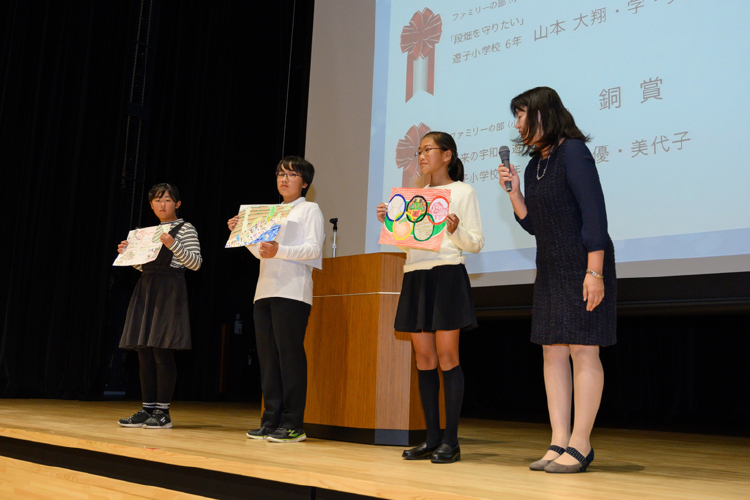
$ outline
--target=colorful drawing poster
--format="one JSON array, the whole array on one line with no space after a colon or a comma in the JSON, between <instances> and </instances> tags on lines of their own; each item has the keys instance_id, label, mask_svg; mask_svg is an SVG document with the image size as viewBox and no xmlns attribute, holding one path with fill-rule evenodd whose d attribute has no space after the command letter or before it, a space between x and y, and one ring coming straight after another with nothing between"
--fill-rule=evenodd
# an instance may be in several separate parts
<instances>
[{"instance_id":1,"label":"colorful drawing poster","mask_svg":"<svg viewBox=\"0 0 750 500\"><path fill-rule=\"evenodd\" d=\"M162 246L160 237L163 232L163 226L155 226L137 229L130 231L127 238L128 244L124 253L118 255L113 264L115 266L128 266L147 263L156 259Z\"/></svg>"},{"instance_id":2,"label":"colorful drawing poster","mask_svg":"<svg viewBox=\"0 0 750 500\"><path fill-rule=\"evenodd\" d=\"M262 242L275 240L283 223L287 218L293 207L290 203L282 205L244 205L240 207L238 223L230 235L225 247L229 248L240 247Z\"/></svg>"},{"instance_id":3,"label":"colorful drawing poster","mask_svg":"<svg viewBox=\"0 0 750 500\"><path fill-rule=\"evenodd\" d=\"M450 204L450 190L440 189L392 188L386 215L380 237L379 243L384 244L410 247L414 248L439 251L442 241Z\"/></svg>"}]
</instances>

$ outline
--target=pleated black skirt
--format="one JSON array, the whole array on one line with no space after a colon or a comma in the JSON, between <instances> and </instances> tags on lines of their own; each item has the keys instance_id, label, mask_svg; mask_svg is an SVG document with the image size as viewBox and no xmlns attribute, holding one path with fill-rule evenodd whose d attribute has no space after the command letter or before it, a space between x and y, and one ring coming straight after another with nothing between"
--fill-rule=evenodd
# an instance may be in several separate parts
<instances>
[{"instance_id":1,"label":"pleated black skirt","mask_svg":"<svg viewBox=\"0 0 750 500\"><path fill-rule=\"evenodd\" d=\"M125 349L135 349L141 347L152 347L182 350L191 349L191 338L187 291L184 275L184 269L146 270L137 283L131 298L119 347Z\"/></svg>"},{"instance_id":2,"label":"pleated black skirt","mask_svg":"<svg viewBox=\"0 0 750 500\"><path fill-rule=\"evenodd\" d=\"M394 325L396 331L407 332L432 332L438 330L468 330L478 327L472 298L470 281L464 264L437 266L431 269L405 272Z\"/></svg>"}]
</instances>

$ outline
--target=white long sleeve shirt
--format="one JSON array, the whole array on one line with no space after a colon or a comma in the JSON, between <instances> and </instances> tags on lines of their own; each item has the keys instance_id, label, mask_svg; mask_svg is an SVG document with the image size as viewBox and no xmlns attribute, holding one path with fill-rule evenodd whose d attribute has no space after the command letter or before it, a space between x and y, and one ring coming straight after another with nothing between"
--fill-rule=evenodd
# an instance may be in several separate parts
<instances>
[{"instance_id":1,"label":"white long sleeve shirt","mask_svg":"<svg viewBox=\"0 0 750 500\"><path fill-rule=\"evenodd\" d=\"M448 265L465 264L465 258L463 252L477 253L484 247L484 239L477 195L472 185L457 181L447 185L437 186L427 186L426 189L447 189L451 190L450 212L458 216L460 224L451 235L445 230L439 251L424 250L407 247L397 247L406 252L407 256L404 268L404 273L416 270L428 270L440 265Z\"/></svg>"},{"instance_id":2,"label":"white long sleeve shirt","mask_svg":"<svg viewBox=\"0 0 750 500\"><path fill-rule=\"evenodd\" d=\"M322 249L325 236L323 214L316 203L306 201L303 196L291 203L294 207L283 224L275 240L280 245L274 258L261 258L259 251L259 244L248 245L246 248L260 261L260 271L254 301L271 297L278 297L301 301L312 305L313 289L312 268L322 269Z\"/></svg>"}]
</instances>

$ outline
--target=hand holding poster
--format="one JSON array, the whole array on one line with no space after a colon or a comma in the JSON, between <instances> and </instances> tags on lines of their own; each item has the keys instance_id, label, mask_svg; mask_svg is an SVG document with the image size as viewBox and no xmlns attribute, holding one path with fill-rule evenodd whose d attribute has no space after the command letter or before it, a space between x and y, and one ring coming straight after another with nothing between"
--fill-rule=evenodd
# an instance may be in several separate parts
<instances>
[{"instance_id":1,"label":"hand holding poster","mask_svg":"<svg viewBox=\"0 0 750 500\"><path fill-rule=\"evenodd\" d=\"M277 236L282 224L286 220L293 207L290 203L283 205L241 205L238 217L238 221L231 233L224 248L240 247L265 241L273 241Z\"/></svg>"},{"instance_id":2,"label":"hand holding poster","mask_svg":"<svg viewBox=\"0 0 750 500\"><path fill-rule=\"evenodd\" d=\"M442 241L450 206L450 190L440 189L392 188L379 243L384 244L409 247L427 250L439 251Z\"/></svg>"},{"instance_id":3,"label":"hand holding poster","mask_svg":"<svg viewBox=\"0 0 750 500\"><path fill-rule=\"evenodd\" d=\"M130 231L127 238L128 245L123 253L118 255L113 264L115 266L128 266L148 263L156 259L162 246L160 238L164 228L160 225L143 228L140 228Z\"/></svg>"}]
</instances>

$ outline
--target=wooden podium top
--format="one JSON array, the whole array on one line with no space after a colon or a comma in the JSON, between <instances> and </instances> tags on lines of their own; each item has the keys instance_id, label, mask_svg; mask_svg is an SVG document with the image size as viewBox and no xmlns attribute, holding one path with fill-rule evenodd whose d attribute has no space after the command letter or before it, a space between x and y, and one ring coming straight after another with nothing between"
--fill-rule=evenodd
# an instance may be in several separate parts
<instances>
[{"instance_id":1,"label":"wooden podium top","mask_svg":"<svg viewBox=\"0 0 750 500\"><path fill-rule=\"evenodd\" d=\"M323 259L323 271L315 269L313 275L314 286L313 295L318 296L350 295L355 294L370 294L382 292L399 293L401 289L405 257L405 253L378 253L330 258Z\"/></svg>"}]
</instances>

